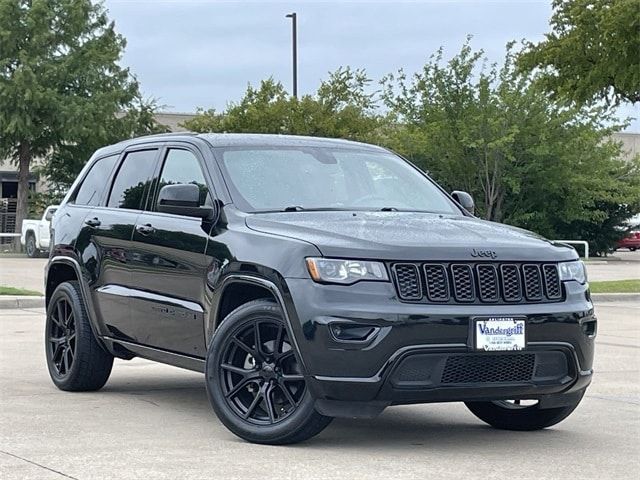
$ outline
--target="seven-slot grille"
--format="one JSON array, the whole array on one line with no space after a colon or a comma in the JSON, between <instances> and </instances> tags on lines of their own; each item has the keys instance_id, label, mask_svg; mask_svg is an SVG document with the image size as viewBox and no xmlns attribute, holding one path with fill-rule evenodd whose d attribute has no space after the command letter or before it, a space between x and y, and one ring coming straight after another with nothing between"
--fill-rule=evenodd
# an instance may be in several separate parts
<instances>
[{"instance_id":1,"label":"seven-slot grille","mask_svg":"<svg viewBox=\"0 0 640 480\"><path fill-rule=\"evenodd\" d=\"M392 274L400 299L407 301L426 301L432 303L523 303L554 302L562 299L562 291L557 264L473 263L452 263L448 264L438 263L397 263L392 265Z\"/></svg>"}]
</instances>

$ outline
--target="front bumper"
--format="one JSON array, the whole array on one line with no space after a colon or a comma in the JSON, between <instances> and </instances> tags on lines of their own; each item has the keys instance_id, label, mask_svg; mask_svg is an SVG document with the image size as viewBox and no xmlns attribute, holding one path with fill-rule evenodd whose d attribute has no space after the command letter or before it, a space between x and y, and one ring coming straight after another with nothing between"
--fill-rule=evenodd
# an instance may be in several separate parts
<instances>
[{"instance_id":1,"label":"front bumper","mask_svg":"<svg viewBox=\"0 0 640 480\"><path fill-rule=\"evenodd\" d=\"M307 376L309 387L316 400L318 410L332 416L373 416L388 405L433 402L534 398L550 405L562 404L590 384L596 331L596 320L587 287L574 282L566 283L566 301L548 304L506 305L434 305L401 303L391 285L386 283L363 282L348 286L320 285L310 280L288 279L287 310ZM527 348L519 352L477 352L472 345L472 317L485 315L526 316ZM331 325L370 325L376 330L363 341L341 341L332 333Z\"/></svg>"}]
</instances>

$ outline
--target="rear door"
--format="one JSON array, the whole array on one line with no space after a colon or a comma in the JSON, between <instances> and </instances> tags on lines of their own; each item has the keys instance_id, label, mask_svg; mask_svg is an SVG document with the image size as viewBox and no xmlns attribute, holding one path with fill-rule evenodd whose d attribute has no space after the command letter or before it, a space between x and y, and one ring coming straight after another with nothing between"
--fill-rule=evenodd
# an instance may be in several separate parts
<instances>
[{"instance_id":1,"label":"rear door","mask_svg":"<svg viewBox=\"0 0 640 480\"><path fill-rule=\"evenodd\" d=\"M132 281L136 287L135 294L131 297L132 323L137 341L145 345L194 356L204 357L206 352L204 338L204 307L205 285L208 268L205 252L212 225L210 220L158 212L156 206L156 199L159 191L164 185L191 183L199 185L201 205L212 204L212 197L203 159L197 148L185 145L167 145L161 155L162 159L153 194L150 198L147 209L138 217L133 235Z\"/></svg>"},{"instance_id":2,"label":"rear door","mask_svg":"<svg viewBox=\"0 0 640 480\"><path fill-rule=\"evenodd\" d=\"M91 289L96 312L107 331L107 335L126 340L132 340L134 336L131 323L129 299L134 288L130 268L132 261L132 238L134 227L150 192L153 175L158 160L159 146L127 149L122 155L121 161L108 191L105 203L93 209L85 219L85 226L89 243L84 249L83 257L93 264L88 266L93 272L93 284ZM109 178L103 178L104 183L109 183Z\"/></svg>"}]
</instances>

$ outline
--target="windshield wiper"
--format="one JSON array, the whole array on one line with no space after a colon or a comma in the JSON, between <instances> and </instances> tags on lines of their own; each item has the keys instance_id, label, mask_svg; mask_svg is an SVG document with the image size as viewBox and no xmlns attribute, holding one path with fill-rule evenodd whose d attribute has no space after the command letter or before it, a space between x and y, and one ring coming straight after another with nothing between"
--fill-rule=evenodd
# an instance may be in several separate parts
<instances>
[{"instance_id":1,"label":"windshield wiper","mask_svg":"<svg viewBox=\"0 0 640 480\"><path fill-rule=\"evenodd\" d=\"M307 208L300 206L289 206L278 211L283 212L298 212L305 211L310 212L333 211L353 211L354 209L338 207L323 207Z\"/></svg>"}]
</instances>

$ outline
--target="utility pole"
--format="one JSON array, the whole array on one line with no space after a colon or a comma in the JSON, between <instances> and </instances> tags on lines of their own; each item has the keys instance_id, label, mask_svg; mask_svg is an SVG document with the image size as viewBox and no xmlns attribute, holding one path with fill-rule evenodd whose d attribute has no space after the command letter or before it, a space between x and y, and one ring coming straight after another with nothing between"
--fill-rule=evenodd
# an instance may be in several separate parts
<instances>
[{"instance_id":1,"label":"utility pole","mask_svg":"<svg viewBox=\"0 0 640 480\"><path fill-rule=\"evenodd\" d=\"M287 13L286 18L292 18L292 57L293 79L293 96L297 99L297 15L295 12L288 14Z\"/></svg>"}]
</instances>

